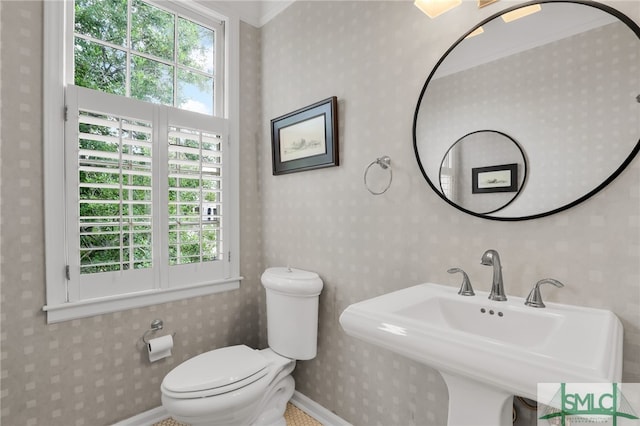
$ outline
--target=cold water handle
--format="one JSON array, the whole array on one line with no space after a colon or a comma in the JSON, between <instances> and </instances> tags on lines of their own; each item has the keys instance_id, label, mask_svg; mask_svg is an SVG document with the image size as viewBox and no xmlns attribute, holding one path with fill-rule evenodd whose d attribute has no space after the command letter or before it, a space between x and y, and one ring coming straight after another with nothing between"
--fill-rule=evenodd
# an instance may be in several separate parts
<instances>
[{"instance_id":1,"label":"cold water handle","mask_svg":"<svg viewBox=\"0 0 640 426\"><path fill-rule=\"evenodd\" d=\"M559 288L564 287L564 284L557 280L550 278L546 278L537 282L534 287L529 294L525 302L525 305L537 308L543 308L546 306L543 302L540 290L540 286L543 284L551 284Z\"/></svg>"}]
</instances>

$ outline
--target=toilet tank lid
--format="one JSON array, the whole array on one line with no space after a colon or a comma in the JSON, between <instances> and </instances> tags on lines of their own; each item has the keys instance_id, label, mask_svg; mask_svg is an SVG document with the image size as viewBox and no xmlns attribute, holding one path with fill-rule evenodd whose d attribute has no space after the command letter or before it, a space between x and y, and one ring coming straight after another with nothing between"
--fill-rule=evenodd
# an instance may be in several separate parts
<instances>
[{"instance_id":1,"label":"toilet tank lid","mask_svg":"<svg viewBox=\"0 0 640 426\"><path fill-rule=\"evenodd\" d=\"M182 363L167 374L161 386L173 392L192 392L208 390L231 385L241 381L264 370L268 365L268 360L257 351L244 345L236 345L213 350L194 357Z\"/></svg>"},{"instance_id":2,"label":"toilet tank lid","mask_svg":"<svg viewBox=\"0 0 640 426\"><path fill-rule=\"evenodd\" d=\"M315 296L319 295L323 287L323 283L317 273L288 267L272 267L265 270L261 278L262 283L265 288L292 295L309 296Z\"/></svg>"}]
</instances>

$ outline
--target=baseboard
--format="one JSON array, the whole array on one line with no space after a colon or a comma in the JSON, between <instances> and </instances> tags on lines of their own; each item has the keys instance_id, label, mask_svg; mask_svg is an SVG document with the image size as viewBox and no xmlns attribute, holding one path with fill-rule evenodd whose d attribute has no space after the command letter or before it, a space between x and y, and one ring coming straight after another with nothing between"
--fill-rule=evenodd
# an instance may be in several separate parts
<instances>
[{"instance_id":1,"label":"baseboard","mask_svg":"<svg viewBox=\"0 0 640 426\"><path fill-rule=\"evenodd\" d=\"M290 401L294 405L301 409L314 418L324 426L352 426L352 425L334 413L297 391L295 391L293 396Z\"/></svg>"},{"instance_id":2,"label":"baseboard","mask_svg":"<svg viewBox=\"0 0 640 426\"><path fill-rule=\"evenodd\" d=\"M293 396L290 401L294 405L307 413L314 418L324 426L352 426L352 425L324 407L297 391L295 391ZM169 415L164 408L160 406L114 424L113 426L150 426L169 417Z\"/></svg>"},{"instance_id":3,"label":"baseboard","mask_svg":"<svg viewBox=\"0 0 640 426\"><path fill-rule=\"evenodd\" d=\"M113 426L150 426L163 420L164 420L170 416L165 409L161 406L150 410L146 411L135 416L124 420L114 424Z\"/></svg>"}]
</instances>

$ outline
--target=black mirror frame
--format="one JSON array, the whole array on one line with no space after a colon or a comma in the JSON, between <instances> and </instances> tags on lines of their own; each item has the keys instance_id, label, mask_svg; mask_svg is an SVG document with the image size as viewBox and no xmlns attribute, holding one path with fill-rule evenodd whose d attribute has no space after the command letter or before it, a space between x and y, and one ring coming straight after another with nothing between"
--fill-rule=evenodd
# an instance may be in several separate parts
<instances>
[{"instance_id":1,"label":"black mirror frame","mask_svg":"<svg viewBox=\"0 0 640 426\"><path fill-rule=\"evenodd\" d=\"M518 142L510 136L502 132L495 130L485 129L483 130L478 130L467 134L458 139L445 153L441 162L439 177L440 190L438 193L445 197L447 201L457 206L457 204L453 203L450 199L446 197L445 192L442 186L442 164L449 153L456 145L467 137L474 134L484 132L491 132L502 136L510 140L518 150L523 160L522 171L522 181L516 191L506 190L504 192L516 192L513 198L504 204L497 208L488 212L480 213L474 212L475 214L484 215L495 213L505 208L516 200L527 183L528 161L526 154ZM475 180L472 185L474 189L473 193L478 193L484 191L475 191L476 184ZM514 185L518 186L517 178Z\"/></svg>"},{"instance_id":2,"label":"black mirror frame","mask_svg":"<svg viewBox=\"0 0 640 426\"><path fill-rule=\"evenodd\" d=\"M616 170L596 188L572 202L558 208L545 212L527 216L515 217L507 217L491 216L487 213L477 213L466 209L454 203L438 190L436 186L429 178L420 161L420 156L418 150L416 132L419 110L428 85L439 66L447 57L467 36L478 28L508 12L535 4L556 3L574 3L597 8L614 16L627 25L636 35L640 40L640 26L625 14L610 6L592 1L586 0L534 0L507 8L483 20L460 37L444 54L438 61L430 73L420 93L414 114L412 134L414 151L418 165L423 176L431 188L441 199L462 212L484 219L500 221L520 221L540 218L552 215L569 209L585 201L603 189L617 177L633 160L640 150L640 138L631 152Z\"/></svg>"}]
</instances>

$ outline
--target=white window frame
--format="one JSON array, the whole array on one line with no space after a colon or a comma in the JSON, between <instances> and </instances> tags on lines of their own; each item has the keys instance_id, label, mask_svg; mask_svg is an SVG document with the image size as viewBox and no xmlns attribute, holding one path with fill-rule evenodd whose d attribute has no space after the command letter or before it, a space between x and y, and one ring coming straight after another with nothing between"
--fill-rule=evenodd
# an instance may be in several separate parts
<instances>
[{"instance_id":1,"label":"white window frame","mask_svg":"<svg viewBox=\"0 0 640 426\"><path fill-rule=\"evenodd\" d=\"M230 236L225 245L229 264L227 277L214 281L206 281L179 287L170 287L166 281L159 280L157 287L146 291L71 301L67 277L68 260L65 223L66 219L65 162L64 142L65 130L65 93L69 78L67 70L72 69L72 59L65 55L67 43L73 40L73 31L69 22L72 16L73 0L44 2L43 118L44 184L46 279L46 305L42 308L47 314L47 322L52 323L205 295L239 288L241 278L239 270L239 114L239 17L232 15L222 15L192 0L179 0L151 1L165 8L177 11L188 17L202 15L224 22L225 31L224 86L224 118L228 120L228 167L226 172L229 186L225 198L225 206L229 207L226 221Z\"/></svg>"}]
</instances>

